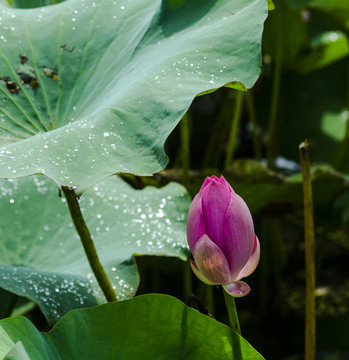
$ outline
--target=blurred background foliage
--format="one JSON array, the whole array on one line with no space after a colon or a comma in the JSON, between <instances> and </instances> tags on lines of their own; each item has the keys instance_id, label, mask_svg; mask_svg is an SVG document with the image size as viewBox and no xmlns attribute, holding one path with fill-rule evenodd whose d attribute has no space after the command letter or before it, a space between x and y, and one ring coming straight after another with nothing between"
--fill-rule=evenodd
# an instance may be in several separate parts
<instances>
[{"instance_id":1,"label":"blurred background foliage","mask_svg":"<svg viewBox=\"0 0 349 360\"><path fill-rule=\"evenodd\" d=\"M162 172L151 177L136 177L124 174L124 179L138 189L151 184L161 186L171 181L178 181L185 185L192 196L196 194L206 176L223 174L238 194L243 197L251 210L262 249L261 261L257 271L247 280L253 290L250 295L237 301L243 336L268 359L302 359L304 335L304 256L302 190L298 146L305 139L309 140L312 166L315 215L317 296L317 339L319 359L349 359L349 273L348 268L349 244L349 2L345 0L275 0L275 8L266 20L263 38L261 76L253 88L244 93L226 87L210 94L197 97L180 123L167 140L166 151L169 157L169 166ZM185 301L192 291L216 319L227 323L223 296L220 289L202 284L191 274L188 264L176 259L148 257L137 257L142 282L138 294L156 292L171 294ZM20 299L14 313L26 313L44 331L47 325L35 306ZM35 7L61 1L37 0L11 0L10 5L14 7ZM10 294L4 292L0 306L1 313L6 317ZM165 3L171 10L180 7L185 0L169 0Z\"/></svg>"},{"instance_id":2,"label":"blurred background foliage","mask_svg":"<svg viewBox=\"0 0 349 360\"><path fill-rule=\"evenodd\" d=\"M301 359L304 345L304 238L302 192L298 145L305 139L309 140L312 166L316 240L317 312L317 339L319 359L349 359L349 272L348 268L349 244L349 15L349 2L341 0L279 0L274 2L276 9L269 13L263 36L261 76L253 88L244 93L226 88L196 98L186 115L167 141L166 148L170 163L167 169L150 179L136 178L137 186L153 183L163 184L169 181L181 181L194 197L206 176L223 174L238 194L244 198L251 210L262 247L261 262L256 272L247 280L253 289L249 296L236 300L244 337L268 359ZM219 289L206 287L193 278L193 290L216 318L226 323L223 298ZM149 274L143 277L150 280L153 291L168 291L174 295L174 284L168 290L168 280L162 280L169 265L159 264L158 270L146 265L147 259L141 259ZM171 284L182 281L177 271L178 279L172 279ZM140 292L149 290L143 282ZM157 271L158 282L151 280ZM184 290L176 296L185 298Z\"/></svg>"}]
</instances>

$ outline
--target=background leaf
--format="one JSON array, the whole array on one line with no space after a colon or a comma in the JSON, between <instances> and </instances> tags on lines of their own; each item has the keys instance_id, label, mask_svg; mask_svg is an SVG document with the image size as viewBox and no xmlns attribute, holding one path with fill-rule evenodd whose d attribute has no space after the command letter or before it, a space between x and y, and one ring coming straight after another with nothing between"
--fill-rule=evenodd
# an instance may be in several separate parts
<instances>
[{"instance_id":1,"label":"background leaf","mask_svg":"<svg viewBox=\"0 0 349 360\"><path fill-rule=\"evenodd\" d=\"M43 176L34 176L11 181L2 180L0 205L2 215L0 221L1 230L0 242L2 250L0 254L0 286L7 290L35 301L43 311L49 322L55 322L64 314L73 308L93 306L105 301L86 258L80 241L73 225L64 199L59 200L57 189L53 183ZM149 187L143 190L134 190L119 178L114 176L94 186L81 198L81 205L86 222L93 238L102 263L120 299L130 298L135 294L139 281L134 255L149 255L176 256L186 260L188 254L185 231L185 222L190 203L190 199L183 187L174 183L161 189Z\"/></svg>"},{"instance_id":2,"label":"background leaf","mask_svg":"<svg viewBox=\"0 0 349 360\"><path fill-rule=\"evenodd\" d=\"M30 357L35 360L72 359L134 359L146 358L151 359L237 359L263 360L262 356L257 352L239 335L226 326L188 307L175 298L168 295L142 295L133 299L119 303L111 303L90 309L75 310L62 318L48 334L40 333L26 318L20 317L6 319L0 322L0 356L6 354L11 344L21 340L25 349Z\"/></svg>"},{"instance_id":3,"label":"background leaf","mask_svg":"<svg viewBox=\"0 0 349 360\"><path fill-rule=\"evenodd\" d=\"M4 358L4 360L30 360L30 358L24 347L21 341L20 341L15 344L15 345L10 351Z\"/></svg>"},{"instance_id":4,"label":"background leaf","mask_svg":"<svg viewBox=\"0 0 349 360\"><path fill-rule=\"evenodd\" d=\"M1 39L0 64L1 118L0 147L0 176L8 178L40 173L47 175L59 185L75 185L79 194L99 180L114 173L125 172L148 175L163 168L167 162L163 147L164 141L186 111L196 94L220 87L232 81L237 88L253 86L260 72L260 44L264 21L267 15L267 3L263 0L218 0L213 3L194 0L187 0L181 6L167 7L167 1L137 0L121 2L72 0L57 5L28 10L12 10L0 5L0 13L4 32Z\"/></svg>"}]
</instances>

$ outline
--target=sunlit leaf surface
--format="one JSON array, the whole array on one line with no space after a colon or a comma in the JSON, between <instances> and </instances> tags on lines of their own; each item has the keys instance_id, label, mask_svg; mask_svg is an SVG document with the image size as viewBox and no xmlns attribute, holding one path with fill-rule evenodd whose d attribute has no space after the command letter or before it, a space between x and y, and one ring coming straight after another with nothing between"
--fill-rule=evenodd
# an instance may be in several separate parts
<instances>
[{"instance_id":1,"label":"sunlit leaf surface","mask_svg":"<svg viewBox=\"0 0 349 360\"><path fill-rule=\"evenodd\" d=\"M49 333L40 333L29 320L23 317L10 318L0 321L0 357L4 356L19 341L23 342L21 348L27 352L31 359L40 360L72 359L76 360L143 359L193 359L210 360L214 359L231 360L263 360L262 356L244 339L225 325L188 307L175 298L169 296L152 294L140 296L124 302L107 304L91 309L75 310L61 319Z\"/></svg>"},{"instance_id":2,"label":"sunlit leaf surface","mask_svg":"<svg viewBox=\"0 0 349 360\"><path fill-rule=\"evenodd\" d=\"M64 199L59 199L57 187L44 176L33 176L11 181L2 180L0 186L0 228L0 287L19 295L24 296L38 303L49 321L53 322L73 308L92 306L105 301L85 256L81 243L73 225ZM161 189L149 187L143 190L135 190L116 176L107 179L87 191L81 199L81 206L103 265L120 299L126 299L134 295L139 283L139 277L133 255L159 255L174 256L185 259L188 253L186 242L185 223L190 201L189 197L182 186L173 183Z\"/></svg>"},{"instance_id":3,"label":"sunlit leaf surface","mask_svg":"<svg viewBox=\"0 0 349 360\"><path fill-rule=\"evenodd\" d=\"M169 1L151 0L96 1L88 0L71 0L59 4L30 10L10 9L0 4L0 145L0 176L10 178L39 173L47 175L59 185L75 185L79 193L109 175L119 172L150 174L163 168L168 163L163 148L164 141L186 111L196 94L228 84L238 88L251 87L259 76L261 62L260 45L263 23L267 15L267 2L263 0L224 0L210 1L188 0L172 8Z\"/></svg>"}]
</instances>

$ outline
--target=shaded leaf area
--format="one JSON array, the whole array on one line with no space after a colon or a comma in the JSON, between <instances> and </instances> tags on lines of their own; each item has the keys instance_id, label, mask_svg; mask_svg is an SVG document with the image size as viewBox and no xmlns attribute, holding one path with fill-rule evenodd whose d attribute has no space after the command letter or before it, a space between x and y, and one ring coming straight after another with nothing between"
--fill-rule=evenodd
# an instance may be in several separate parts
<instances>
[{"instance_id":1,"label":"shaded leaf area","mask_svg":"<svg viewBox=\"0 0 349 360\"><path fill-rule=\"evenodd\" d=\"M301 142L307 139L310 145L310 154L312 162L328 163L337 169L345 173L349 173L349 164L345 159L349 156L348 135L347 129L349 116L347 96L347 58L319 70L302 76L291 72L286 72L282 75L280 91L280 97L279 114L277 128L277 135L274 140L278 145L280 155L287 159L297 162L299 158L298 147ZM269 101L269 96L271 89L270 79L266 79L258 90L259 97L256 103L256 110L259 115L259 124L264 128L268 127Z\"/></svg>"},{"instance_id":2,"label":"shaded leaf area","mask_svg":"<svg viewBox=\"0 0 349 360\"><path fill-rule=\"evenodd\" d=\"M18 297L15 293L10 293L0 288L0 319L11 316L18 316L23 315L31 310L35 307L36 304L24 297Z\"/></svg>"},{"instance_id":3,"label":"shaded leaf area","mask_svg":"<svg viewBox=\"0 0 349 360\"><path fill-rule=\"evenodd\" d=\"M23 317L9 318L0 322L0 356L3 356L20 341L22 343L21 350L25 351L29 357L37 360L80 359L139 359L143 358L156 359L241 359L264 359L261 355L257 352L239 335L226 326L188 307L175 298L169 296L152 294L140 296L130 300L118 303L110 303L90 309L75 310L62 318L48 334L41 333L34 327L30 321ZM85 326L81 327L82 322Z\"/></svg>"},{"instance_id":4,"label":"shaded leaf area","mask_svg":"<svg viewBox=\"0 0 349 360\"><path fill-rule=\"evenodd\" d=\"M259 74L261 61L260 46L263 23L267 15L267 3L262 0L218 0L213 3L189 0L175 6L169 1L131 0L120 3L116 1L71 0L57 5L27 10L12 10L0 5L1 24L3 29L0 57L1 128L0 137L0 176L9 178L38 173L47 175L59 185L77 185L79 194L102 178L117 172L126 172L148 175L163 168L168 163L163 148L164 141L186 111L196 94L220 87L231 82L230 86L239 88L252 87Z\"/></svg>"},{"instance_id":5,"label":"shaded leaf area","mask_svg":"<svg viewBox=\"0 0 349 360\"><path fill-rule=\"evenodd\" d=\"M263 52L269 55L274 62L277 50L275 33L281 32L282 44L282 54L281 56L283 69L291 70L300 73L308 73L324 67L340 60L349 55L347 33L338 22L324 21L327 17L332 21L331 10L329 6L324 6L324 11L319 13L315 7L309 5L309 1L288 0L290 1L280 2L277 12L271 13L266 22L263 37ZM343 8L344 17L347 19L349 15L349 6L344 2L336 1L337 5ZM319 1L314 1L310 3L314 5ZM331 3L326 0L323 5Z\"/></svg>"},{"instance_id":6,"label":"shaded leaf area","mask_svg":"<svg viewBox=\"0 0 349 360\"><path fill-rule=\"evenodd\" d=\"M59 199L56 186L48 179L43 176L34 176L11 181L1 180L1 215L0 224L2 231L0 237L1 250L0 259L0 286L9 291L32 300L38 304L51 324L71 309L96 305L106 301L97 284L73 225L64 199ZM133 189L119 178L114 176L94 186L81 198L81 207L101 260L120 300L133 297L140 282L134 255L150 255L173 256L185 259L188 254L185 231L186 214L189 208L190 200L184 188L176 183L161 189L147 188L141 191Z\"/></svg>"},{"instance_id":7,"label":"shaded leaf area","mask_svg":"<svg viewBox=\"0 0 349 360\"><path fill-rule=\"evenodd\" d=\"M282 89L284 95L281 106L282 122L280 126L280 152L287 158L298 161L298 145L303 139L308 139L310 146L310 155L313 162L326 162L345 172L349 172L348 162L344 160L349 156L349 149L345 143L347 136L347 124L349 117L347 98L347 79L344 75L347 71L347 61L343 60L321 70L302 77L286 75L283 79Z\"/></svg>"},{"instance_id":8,"label":"shaded leaf area","mask_svg":"<svg viewBox=\"0 0 349 360\"><path fill-rule=\"evenodd\" d=\"M335 0L287 0L293 7L299 8L303 8L307 7L314 10L319 12L327 16L339 26L343 31L348 32L349 28L348 18L349 16L349 5L347 1Z\"/></svg>"},{"instance_id":9,"label":"shaded leaf area","mask_svg":"<svg viewBox=\"0 0 349 360\"><path fill-rule=\"evenodd\" d=\"M281 83L279 92L278 117L275 136L273 141L279 145L279 153L286 158L298 161L298 144L305 139L309 139L310 147L310 153L312 161L327 162L339 170L348 173L349 169L346 159L349 155L348 136L348 121L349 117L347 92L348 84L348 73L347 64L349 52L348 39L348 32L345 28L349 13L349 7L348 2L315 0L311 1L290 0L285 2L280 2L279 8L269 16L265 26L266 30L263 35L263 47L265 55L264 80L259 90L261 95L257 105L260 122L265 129L269 127L268 120L270 113L270 101L269 96L272 87L270 75L276 60L277 44L273 34L281 32L281 53L282 71Z\"/></svg>"},{"instance_id":10,"label":"shaded leaf area","mask_svg":"<svg viewBox=\"0 0 349 360\"><path fill-rule=\"evenodd\" d=\"M13 8L25 8L23 9L30 8L34 8L43 6L52 5L59 3L66 0L9 0L9 2Z\"/></svg>"},{"instance_id":11,"label":"shaded leaf area","mask_svg":"<svg viewBox=\"0 0 349 360\"><path fill-rule=\"evenodd\" d=\"M298 58L297 63L292 65L295 71L305 74L325 67L348 56L349 54L349 49L348 38L341 31L330 31L328 32L324 32L314 38L311 45L312 47L311 51Z\"/></svg>"}]
</instances>

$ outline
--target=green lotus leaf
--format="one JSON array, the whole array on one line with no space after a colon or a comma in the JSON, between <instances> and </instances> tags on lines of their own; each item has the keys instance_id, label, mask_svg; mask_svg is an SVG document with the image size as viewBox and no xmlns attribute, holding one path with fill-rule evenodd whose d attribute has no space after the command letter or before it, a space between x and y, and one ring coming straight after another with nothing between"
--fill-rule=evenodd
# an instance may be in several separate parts
<instances>
[{"instance_id":1,"label":"green lotus leaf","mask_svg":"<svg viewBox=\"0 0 349 360\"><path fill-rule=\"evenodd\" d=\"M53 323L68 311L75 308L93 306L106 301L97 283L84 253L80 240L74 227L64 198L59 201L57 188L54 183L44 176L33 176L11 180L1 180L0 187L0 229L0 287L6 290L34 301L39 305L49 322ZM134 255L155 255L179 257L185 260L189 252L186 243L185 222L190 203L190 199L183 187L174 183L160 189L148 187L143 190L135 190L118 177L112 176L89 189L80 200L82 210L102 263L120 300L133 297L140 282Z\"/></svg>"},{"instance_id":2,"label":"green lotus leaf","mask_svg":"<svg viewBox=\"0 0 349 360\"><path fill-rule=\"evenodd\" d=\"M29 320L23 317L10 318L0 321L0 356L3 357L18 341L22 341L22 347L31 359L40 360L47 360L70 359L79 360L140 359L190 359L210 360L214 359L231 360L263 360L262 356L244 339L225 325L188 307L175 298L165 295L150 294L139 296L123 302L105 304L94 308L75 310L64 316L49 333L40 333Z\"/></svg>"},{"instance_id":3,"label":"green lotus leaf","mask_svg":"<svg viewBox=\"0 0 349 360\"><path fill-rule=\"evenodd\" d=\"M167 159L163 149L164 141L179 121L197 94L221 87L228 83L235 88L251 88L259 75L261 63L260 47L263 23L267 15L267 2L263 0L221 0L211 1L187 0L175 6L170 6L173 1L147 0L100 1L84 0L70 0L55 5L32 9L11 9L0 4L1 31L0 50L0 177L13 178L42 173L54 180L57 185L76 186L78 195L104 177L121 172L149 175L165 167Z\"/></svg>"}]
</instances>

